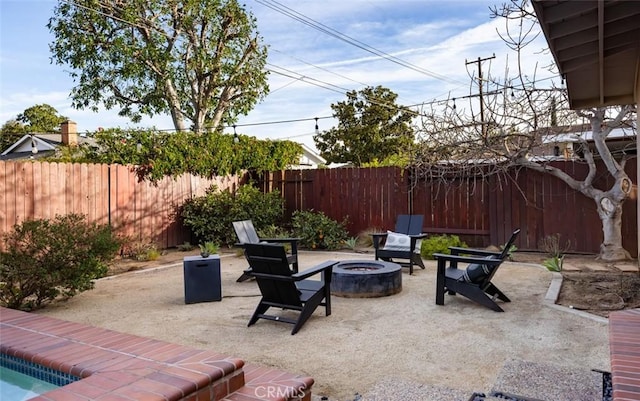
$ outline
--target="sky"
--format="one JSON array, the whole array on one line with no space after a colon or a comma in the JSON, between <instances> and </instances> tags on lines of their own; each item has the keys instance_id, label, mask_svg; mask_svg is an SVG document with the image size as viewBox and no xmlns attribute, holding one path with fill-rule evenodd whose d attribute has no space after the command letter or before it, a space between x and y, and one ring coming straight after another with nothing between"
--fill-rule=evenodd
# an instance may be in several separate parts
<instances>
[{"instance_id":1,"label":"sky","mask_svg":"<svg viewBox=\"0 0 640 401\"><path fill-rule=\"evenodd\" d=\"M478 92L470 77L478 75L476 59L496 57L482 63L483 72L501 78L506 70L515 71L515 54L509 50L498 34L504 31L504 20L491 18L489 7L501 4L502 0L277 0L245 0L246 8L257 18L258 30L269 50L268 62L270 94L247 115L239 117L236 132L264 139L291 139L314 148L315 118L321 131L336 125L330 105L346 99L346 92L381 85L398 94L397 104L414 105L468 95ZM51 105L61 114L76 122L80 132L91 132L101 128L152 127L169 130L174 127L168 114L145 118L138 125L118 116L116 109L98 111L72 109L69 95L74 84L64 66L50 63L49 44L55 39L46 26L57 2L49 0L0 0L0 125L31 106L44 103ZM552 75L541 68L552 63L552 57L543 51L546 45L542 34L528 49L522 65L539 79ZM322 30L316 29L273 9L274 5L321 24ZM348 36L350 44L325 32ZM392 55L394 62L378 54ZM373 49L378 56L361 48ZM233 128L229 127L224 130L233 134Z\"/></svg>"}]
</instances>

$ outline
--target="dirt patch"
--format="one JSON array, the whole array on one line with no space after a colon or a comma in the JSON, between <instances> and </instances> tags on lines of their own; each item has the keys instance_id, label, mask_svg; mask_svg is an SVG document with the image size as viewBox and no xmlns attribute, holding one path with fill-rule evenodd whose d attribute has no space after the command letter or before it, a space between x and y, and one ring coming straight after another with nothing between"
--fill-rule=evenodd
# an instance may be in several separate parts
<instances>
[{"instance_id":1,"label":"dirt patch","mask_svg":"<svg viewBox=\"0 0 640 401\"><path fill-rule=\"evenodd\" d=\"M640 276L637 270L637 261L629 261L617 263L609 263L598 261L595 255L566 255L564 263L563 282L557 303L561 305L588 312L599 316L608 317L609 313L613 311L640 307ZM547 256L541 253L525 253L516 255L514 260L529 263L541 263Z\"/></svg>"},{"instance_id":2,"label":"dirt patch","mask_svg":"<svg viewBox=\"0 0 640 401\"><path fill-rule=\"evenodd\" d=\"M200 255L199 247L189 251L183 251L173 248L171 249L163 250L157 259L153 260L137 260L130 258L125 258L117 257L109 266L108 276L111 276L134 271L148 269L170 264L181 263L185 257ZM241 251L237 251L234 249L220 249L219 253L222 255L225 254L235 254Z\"/></svg>"},{"instance_id":3,"label":"dirt patch","mask_svg":"<svg viewBox=\"0 0 640 401\"><path fill-rule=\"evenodd\" d=\"M629 272L563 272L563 283L557 303L562 305L589 312L600 316L607 317L611 311L640 307L640 274Z\"/></svg>"}]
</instances>

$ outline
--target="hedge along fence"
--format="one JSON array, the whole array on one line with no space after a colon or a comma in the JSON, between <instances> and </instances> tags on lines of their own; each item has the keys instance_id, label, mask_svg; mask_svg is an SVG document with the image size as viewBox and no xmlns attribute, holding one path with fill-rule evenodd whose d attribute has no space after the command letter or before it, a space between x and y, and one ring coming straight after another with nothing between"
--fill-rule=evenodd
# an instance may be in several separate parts
<instances>
[{"instance_id":1,"label":"hedge along fence","mask_svg":"<svg viewBox=\"0 0 640 401\"><path fill-rule=\"evenodd\" d=\"M172 178L168 177L156 183L140 182L130 166L94 164L1 161L0 166L0 235L11 231L15 224L32 219L48 219L74 212L86 215L89 222L111 225L118 234L144 241L152 241L162 248L173 247L190 240L189 232L182 224L176 212L185 200L191 197L204 195L206 189L215 184L221 189L235 190L245 179L240 175L208 179L187 175Z\"/></svg>"}]
</instances>

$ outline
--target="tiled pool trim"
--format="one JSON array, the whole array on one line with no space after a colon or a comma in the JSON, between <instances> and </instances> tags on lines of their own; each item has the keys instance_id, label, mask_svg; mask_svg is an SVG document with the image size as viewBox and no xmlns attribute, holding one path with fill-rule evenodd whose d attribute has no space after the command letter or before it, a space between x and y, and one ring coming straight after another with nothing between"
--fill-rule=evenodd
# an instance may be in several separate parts
<instances>
[{"instance_id":1,"label":"tiled pool trim","mask_svg":"<svg viewBox=\"0 0 640 401\"><path fill-rule=\"evenodd\" d=\"M310 401L313 378L245 364L242 360L226 356L207 350L202 350L38 315L4 308L0 308L0 353L78 377L82 379L32 399L41 401L110 399L111 400L129 400L244 401L261 400L259 388L279 388L275 393L284 396L267 399L274 400Z\"/></svg>"},{"instance_id":2,"label":"tiled pool trim","mask_svg":"<svg viewBox=\"0 0 640 401\"><path fill-rule=\"evenodd\" d=\"M8 355L0 354L0 366L4 367L40 380L59 386L64 386L80 379L79 377L52 369L41 365Z\"/></svg>"}]
</instances>

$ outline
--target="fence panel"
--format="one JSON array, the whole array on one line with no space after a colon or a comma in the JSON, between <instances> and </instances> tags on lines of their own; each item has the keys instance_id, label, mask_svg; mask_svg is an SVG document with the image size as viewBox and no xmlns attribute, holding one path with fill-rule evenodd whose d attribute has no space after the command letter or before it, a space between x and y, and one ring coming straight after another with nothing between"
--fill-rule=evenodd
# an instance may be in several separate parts
<instances>
[{"instance_id":1,"label":"fence panel","mask_svg":"<svg viewBox=\"0 0 640 401\"><path fill-rule=\"evenodd\" d=\"M484 246L489 244L489 224L490 218L489 213L490 209L485 206L491 201L498 201L494 198L491 198L489 188L491 184L479 177L459 179L446 184L439 181L418 180L415 184L412 192L413 202L413 213L425 215L423 231L432 234L456 234L464 241L473 246Z\"/></svg>"},{"instance_id":2,"label":"fence panel","mask_svg":"<svg viewBox=\"0 0 640 401\"><path fill-rule=\"evenodd\" d=\"M525 169L515 170L508 175L462 179L446 185L438 181L420 181L412 184L407 172L397 168L341 168L331 169L286 171L263 176L262 188L278 188L285 200L287 222L294 210L318 210L338 221L349 215L348 229L351 236L370 228L388 229L393 227L397 214L410 213L425 215L424 231L434 234L456 234L471 246L499 245L509 237L513 229L518 227L523 229L515 245L522 250L540 250L540 242L546 236L559 233L562 241L569 241L573 252L598 253L602 237L602 229L594 201L567 186L564 182L550 175ZM623 205L623 247L636 256L638 247L636 194ZM588 166L578 163L560 162L555 164L580 180L586 176ZM631 158L625 168L633 182L637 182L636 160ZM608 189L613 183L609 177L599 177L595 184L598 189Z\"/></svg>"},{"instance_id":3,"label":"fence panel","mask_svg":"<svg viewBox=\"0 0 640 401\"><path fill-rule=\"evenodd\" d=\"M541 238L559 232L563 241L571 241L571 251L597 253L602 239L602 229L594 201L573 190L560 180L550 175L523 169L506 176L468 178L445 186L441 183L424 181L412 184L407 171L397 168L351 168L285 171L263 174L260 184L264 191L279 189L286 203L285 222L290 221L292 211L313 209L339 221L348 216L350 236L371 228L388 229L393 228L397 214L410 213L425 215L424 230L431 233L457 234L473 247L503 243L514 227L521 227L522 232L516 245L523 250L539 250ZM121 234L144 241L153 240L163 247L172 247L191 239L177 216L177 210L184 201L192 196L201 196L210 185L215 184L221 189L234 190L247 179L236 176L205 179L186 175L162 180L155 185L140 182L128 166L4 161L0 163L0 234L10 231L14 224L33 218L48 218L73 212L84 212L92 222L110 223ZM633 196L623 206L623 246L633 255L637 254L638 245L637 220L637 185ZM587 174L587 166L576 163L557 163L559 167L580 178ZM637 160L631 158L625 168L633 182L637 182L636 172ZM597 177L595 186L606 191L613 183L611 177Z\"/></svg>"},{"instance_id":4,"label":"fence panel","mask_svg":"<svg viewBox=\"0 0 640 401\"><path fill-rule=\"evenodd\" d=\"M243 177L235 176L206 179L185 175L175 178L165 178L156 185L139 181L129 166L112 165L4 161L0 163L0 235L9 232L14 225L29 219L48 218L71 213L83 213L89 221L113 226L117 233L135 240L156 242L158 246L165 248L178 245L189 239L190 234L180 222L177 215L178 208L190 197L203 195L208 187L214 184L219 188L235 190L243 181Z\"/></svg>"},{"instance_id":5,"label":"fence panel","mask_svg":"<svg viewBox=\"0 0 640 401\"><path fill-rule=\"evenodd\" d=\"M491 218L492 243L496 244L508 237L510 227L520 227L522 231L517 244L520 250L542 250L541 242L546 236L559 234L562 244L570 244L569 249L574 252L597 253L603 238L601 221L597 213L595 202L591 199L572 189L565 183L554 176L529 170L521 170L511 175L512 181L502 181L494 199L489 202ZM631 199L627 200L623 206L622 232L623 236L623 246L633 255L637 254L638 244L637 225L637 199L635 194ZM566 162L553 163L578 179L582 179L588 174L588 168L585 164ZM595 187L606 191L613 184L613 180L607 177L599 177L595 182ZM625 168L632 180L636 183L636 160L631 160Z\"/></svg>"},{"instance_id":6,"label":"fence panel","mask_svg":"<svg viewBox=\"0 0 640 401\"><path fill-rule=\"evenodd\" d=\"M293 210L312 210L319 211L336 220L341 221L348 215L348 229L352 236L368 228L392 228L395 223L395 215L408 212L409 196L406 183L406 178L400 168L339 168L338 169L292 170L263 174L258 186L267 192L275 188L280 190L285 202L285 221L289 221Z\"/></svg>"}]
</instances>

